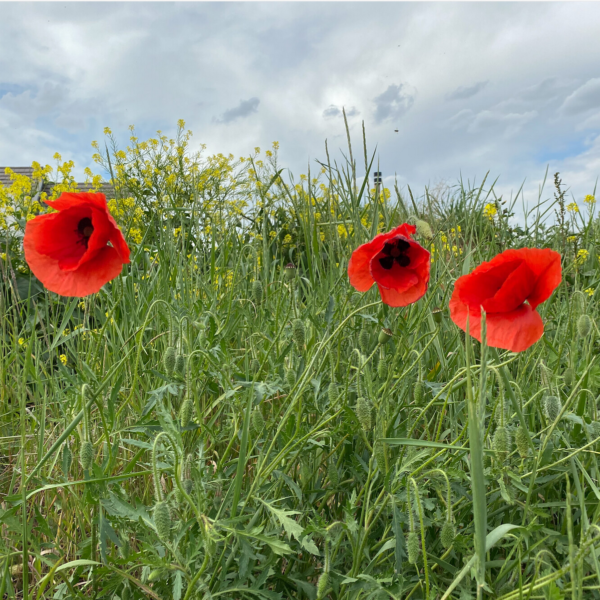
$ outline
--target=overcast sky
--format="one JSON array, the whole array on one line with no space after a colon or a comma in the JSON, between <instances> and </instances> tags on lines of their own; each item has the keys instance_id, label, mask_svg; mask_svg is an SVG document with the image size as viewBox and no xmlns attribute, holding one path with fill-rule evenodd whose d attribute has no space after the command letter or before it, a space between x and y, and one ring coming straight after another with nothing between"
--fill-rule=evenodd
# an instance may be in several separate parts
<instances>
[{"instance_id":1,"label":"overcast sky","mask_svg":"<svg viewBox=\"0 0 600 600\"><path fill-rule=\"evenodd\" d=\"M526 199L531 202L546 169L558 171L578 201L593 189L600 172L600 3L92 3L0 3L0 165L23 166L34 160L50 164L55 151L76 162L79 172L92 163L90 141L103 139L102 129L108 125L125 146L133 123L141 140L160 130L172 135L180 117L194 133L194 142L207 144L207 151L248 155L256 145L266 150L275 139L280 142L280 163L297 175L307 172L307 163L325 158L324 139L332 152L347 148L341 109L346 107L359 171L364 172L361 134L364 119L370 152L376 147L385 184L391 186L396 172L400 184L419 190L442 181L454 183L460 178L480 181L489 169L493 178L499 177L499 190L509 195L525 181Z\"/></svg>"}]
</instances>

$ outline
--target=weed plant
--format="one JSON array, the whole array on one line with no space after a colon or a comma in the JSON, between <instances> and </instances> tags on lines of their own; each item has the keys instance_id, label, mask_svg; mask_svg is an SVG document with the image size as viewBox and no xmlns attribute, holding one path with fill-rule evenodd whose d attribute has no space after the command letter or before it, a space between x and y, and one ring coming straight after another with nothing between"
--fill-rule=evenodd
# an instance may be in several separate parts
<instances>
[{"instance_id":1,"label":"weed plant","mask_svg":"<svg viewBox=\"0 0 600 600\"><path fill-rule=\"evenodd\" d=\"M373 190L356 184L357 163L352 156L341 166L324 159L317 178L308 174L297 183L277 165L276 146L261 160L259 152L244 161L189 156L182 123L176 140L133 141L126 153L115 145L96 158L111 174L118 193L112 207L132 247L132 261L121 276L87 299L61 298L42 289L28 273L19 251L21 213L4 222L0 322L0 598L109 599L350 599L600 598L598 437L599 339L597 328L600 230L591 194L580 207L572 203L554 226L554 210L566 201L558 178L556 199L526 205L517 221L517 201L496 197L493 183L460 184L414 197L412 190ZM542 340L520 355L483 349L451 323L446 308L456 278L508 247L551 247L563 254L563 283L540 309L546 327ZM432 252L430 288L424 299L405 309L382 305L376 290L358 295L348 283L347 266L351 252L378 232L419 219L419 241ZM482 421L483 480L473 482L468 429L469 415ZM475 551L473 489L475 483L484 485L486 549ZM366 183L373 162L365 153Z\"/></svg>"}]
</instances>

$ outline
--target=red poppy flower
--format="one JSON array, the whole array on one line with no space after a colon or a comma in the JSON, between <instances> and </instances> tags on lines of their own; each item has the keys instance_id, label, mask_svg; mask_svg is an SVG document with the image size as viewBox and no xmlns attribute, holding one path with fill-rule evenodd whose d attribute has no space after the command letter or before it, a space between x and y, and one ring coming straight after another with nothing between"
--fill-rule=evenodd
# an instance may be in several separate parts
<instances>
[{"instance_id":1,"label":"red poppy flower","mask_svg":"<svg viewBox=\"0 0 600 600\"><path fill-rule=\"evenodd\" d=\"M369 290L373 283L377 283L383 302L394 307L406 306L417 301L425 294L428 285L430 269L430 253L411 237L417 230L413 225L403 224L387 233L378 235L371 241L362 245L355 250L349 262L348 271L351 285L361 292Z\"/></svg>"},{"instance_id":2,"label":"red poppy flower","mask_svg":"<svg viewBox=\"0 0 600 600\"><path fill-rule=\"evenodd\" d=\"M561 254L549 249L525 249L507 250L493 258L490 262L484 262L471 273L460 277L456 282L449 305L451 318L458 327L466 331L467 314L469 317L469 334L481 342L481 308L486 312L487 345L516 352L525 350L541 338L544 328L542 318L535 309L540 304L547 300L561 281Z\"/></svg>"},{"instance_id":3,"label":"red poppy flower","mask_svg":"<svg viewBox=\"0 0 600 600\"><path fill-rule=\"evenodd\" d=\"M130 251L117 224L109 212L104 194L96 193L63 193L58 199L46 203L58 212L38 216L27 222L24 239L25 258L35 276L51 291L64 296L85 296L99 291L103 285L117 276L122 271L122 265L129 262Z\"/></svg>"}]
</instances>

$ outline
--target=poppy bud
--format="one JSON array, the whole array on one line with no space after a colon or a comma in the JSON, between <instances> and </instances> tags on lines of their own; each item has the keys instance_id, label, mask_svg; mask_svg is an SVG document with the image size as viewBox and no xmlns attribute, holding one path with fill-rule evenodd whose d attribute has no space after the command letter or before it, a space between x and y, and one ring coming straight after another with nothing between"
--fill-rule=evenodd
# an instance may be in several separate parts
<instances>
[{"instance_id":1,"label":"poppy bud","mask_svg":"<svg viewBox=\"0 0 600 600\"><path fill-rule=\"evenodd\" d=\"M328 572L323 572L320 576L318 581L317 588L317 600L323 600L324 597L327 590L329 576Z\"/></svg>"},{"instance_id":2,"label":"poppy bud","mask_svg":"<svg viewBox=\"0 0 600 600\"><path fill-rule=\"evenodd\" d=\"M380 345L384 345L391 339L392 335L392 331L388 328L383 328L380 332L378 337L378 341Z\"/></svg>"},{"instance_id":3,"label":"poppy bud","mask_svg":"<svg viewBox=\"0 0 600 600\"><path fill-rule=\"evenodd\" d=\"M72 453L66 441L63 447L61 464L64 475L68 477L72 463Z\"/></svg>"},{"instance_id":4,"label":"poppy bud","mask_svg":"<svg viewBox=\"0 0 600 600\"><path fill-rule=\"evenodd\" d=\"M527 433L523 426L519 426L515 434L515 441L518 452L522 459L527 458L529 451L529 443Z\"/></svg>"},{"instance_id":5,"label":"poppy bud","mask_svg":"<svg viewBox=\"0 0 600 600\"><path fill-rule=\"evenodd\" d=\"M261 281L257 279L252 282L252 294L256 303L257 304L261 304L263 297L263 286Z\"/></svg>"},{"instance_id":6,"label":"poppy bud","mask_svg":"<svg viewBox=\"0 0 600 600\"><path fill-rule=\"evenodd\" d=\"M565 371L563 375L564 383L569 387L573 384L574 376L574 370L572 367L568 367Z\"/></svg>"},{"instance_id":7,"label":"poppy bud","mask_svg":"<svg viewBox=\"0 0 600 600\"><path fill-rule=\"evenodd\" d=\"M410 564L416 564L419 556L420 550L419 540L416 532L413 531L408 534L406 544L407 548L408 560Z\"/></svg>"},{"instance_id":8,"label":"poppy bud","mask_svg":"<svg viewBox=\"0 0 600 600\"><path fill-rule=\"evenodd\" d=\"M93 447L92 443L88 440L87 440L82 443L80 451L80 464L84 470L88 470L91 466L93 461Z\"/></svg>"},{"instance_id":9,"label":"poppy bud","mask_svg":"<svg viewBox=\"0 0 600 600\"><path fill-rule=\"evenodd\" d=\"M255 374L259 372L260 368L260 362L258 359L254 358L251 361L250 366L250 370Z\"/></svg>"},{"instance_id":10,"label":"poppy bud","mask_svg":"<svg viewBox=\"0 0 600 600\"><path fill-rule=\"evenodd\" d=\"M291 263L286 264L284 270L285 277L288 281L292 281L296 276L296 271L297 271L296 267L293 263L289 262Z\"/></svg>"},{"instance_id":11,"label":"poppy bud","mask_svg":"<svg viewBox=\"0 0 600 600\"><path fill-rule=\"evenodd\" d=\"M192 493L193 489L193 480L188 478L183 480L182 485L186 493L189 495Z\"/></svg>"},{"instance_id":12,"label":"poppy bud","mask_svg":"<svg viewBox=\"0 0 600 600\"><path fill-rule=\"evenodd\" d=\"M339 485L339 475L338 471L334 457L331 457L328 463L328 471L327 469L329 481L332 487L335 488Z\"/></svg>"},{"instance_id":13,"label":"poppy bud","mask_svg":"<svg viewBox=\"0 0 600 600\"><path fill-rule=\"evenodd\" d=\"M550 423L552 423L556 420L558 416L561 411L562 407L560 399L556 396L551 395L544 398L544 412Z\"/></svg>"},{"instance_id":14,"label":"poppy bud","mask_svg":"<svg viewBox=\"0 0 600 600\"><path fill-rule=\"evenodd\" d=\"M586 338L590 333L592 329L592 320L588 315L584 314L579 317L577 324L577 331L580 338Z\"/></svg>"},{"instance_id":15,"label":"poppy bud","mask_svg":"<svg viewBox=\"0 0 600 600\"><path fill-rule=\"evenodd\" d=\"M328 390L328 398L330 405L331 406L332 406L337 402L339 395L338 387L336 383L332 381L329 385Z\"/></svg>"},{"instance_id":16,"label":"poppy bud","mask_svg":"<svg viewBox=\"0 0 600 600\"><path fill-rule=\"evenodd\" d=\"M381 355L383 356L380 356L379 361L377 367L377 372L380 379L386 379L388 375L388 368L387 359L385 355Z\"/></svg>"},{"instance_id":17,"label":"poppy bud","mask_svg":"<svg viewBox=\"0 0 600 600\"><path fill-rule=\"evenodd\" d=\"M295 371L291 368L290 368L286 370L285 374L285 378L287 383L290 388L293 388L296 382L296 375Z\"/></svg>"},{"instance_id":18,"label":"poppy bud","mask_svg":"<svg viewBox=\"0 0 600 600\"><path fill-rule=\"evenodd\" d=\"M265 427L265 422L261 411L259 407L256 407L251 414L252 419L251 422L253 432L257 437L262 433Z\"/></svg>"},{"instance_id":19,"label":"poppy bud","mask_svg":"<svg viewBox=\"0 0 600 600\"><path fill-rule=\"evenodd\" d=\"M359 334L359 348L363 353L367 354L370 346L370 339L369 332L363 328Z\"/></svg>"},{"instance_id":20,"label":"poppy bud","mask_svg":"<svg viewBox=\"0 0 600 600\"><path fill-rule=\"evenodd\" d=\"M191 419L193 410L193 403L190 397L186 397L181 406L180 411L180 423L182 428L185 428L189 423Z\"/></svg>"},{"instance_id":21,"label":"poppy bud","mask_svg":"<svg viewBox=\"0 0 600 600\"><path fill-rule=\"evenodd\" d=\"M426 221L418 219L415 223L417 234L427 239L433 239L433 233L430 226Z\"/></svg>"},{"instance_id":22,"label":"poppy bud","mask_svg":"<svg viewBox=\"0 0 600 600\"><path fill-rule=\"evenodd\" d=\"M172 376L175 368L176 360L176 352L175 348L170 346L171 347L167 347L163 355L163 363L167 376L170 377Z\"/></svg>"},{"instance_id":23,"label":"poppy bud","mask_svg":"<svg viewBox=\"0 0 600 600\"><path fill-rule=\"evenodd\" d=\"M371 406L369 401L363 397L358 397L355 411L360 424L365 432L369 432L372 427L371 410Z\"/></svg>"},{"instance_id":24,"label":"poppy bud","mask_svg":"<svg viewBox=\"0 0 600 600\"><path fill-rule=\"evenodd\" d=\"M495 452L496 458L499 463L501 463L505 461L509 452L511 443L510 434L506 427L501 426L497 427L493 437L492 446Z\"/></svg>"},{"instance_id":25,"label":"poppy bud","mask_svg":"<svg viewBox=\"0 0 600 600\"><path fill-rule=\"evenodd\" d=\"M415 383L413 390L413 398L415 406L421 406L424 396L425 389L424 388L424 384L419 378Z\"/></svg>"},{"instance_id":26,"label":"poppy bud","mask_svg":"<svg viewBox=\"0 0 600 600\"><path fill-rule=\"evenodd\" d=\"M305 342L305 328L304 324L302 320L296 317L292 323L292 335L293 339L297 346L299 350L303 349Z\"/></svg>"},{"instance_id":27,"label":"poppy bud","mask_svg":"<svg viewBox=\"0 0 600 600\"><path fill-rule=\"evenodd\" d=\"M159 568L152 570L148 576L148 582L152 582L156 581L160 579L163 573L163 569Z\"/></svg>"},{"instance_id":28,"label":"poppy bud","mask_svg":"<svg viewBox=\"0 0 600 600\"><path fill-rule=\"evenodd\" d=\"M437 308L432 311L432 316L435 323L439 324L442 322L443 312L441 308Z\"/></svg>"},{"instance_id":29,"label":"poppy bud","mask_svg":"<svg viewBox=\"0 0 600 600\"><path fill-rule=\"evenodd\" d=\"M171 519L170 511L166 501L160 501L155 504L154 511L154 522L158 536L163 541L168 541L170 537Z\"/></svg>"},{"instance_id":30,"label":"poppy bud","mask_svg":"<svg viewBox=\"0 0 600 600\"><path fill-rule=\"evenodd\" d=\"M384 443L380 440L376 440L373 446L373 450L377 463L377 465L381 473L385 475L387 472L385 457L385 448Z\"/></svg>"},{"instance_id":31,"label":"poppy bud","mask_svg":"<svg viewBox=\"0 0 600 600\"><path fill-rule=\"evenodd\" d=\"M185 369L186 359L184 355L179 353L176 357L175 364L175 370L178 374L182 375Z\"/></svg>"},{"instance_id":32,"label":"poppy bud","mask_svg":"<svg viewBox=\"0 0 600 600\"><path fill-rule=\"evenodd\" d=\"M454 541L455 535L455 529L453 524L450 520L446 520L442 528L440 536L441 541L444 548L447 549L451 547Z\"/></svg>"},{"instance_id":33,"label":"poppy bud","mask_svg":"<svg viewBox=\"0 0 600 600\"><path fill-rule=\"evenodd\" d=\"M86 403L91 401L93 399L94 395L91 386L88 384L83 384L82 387L82 396Z\"/></svg>"}]
</instances>

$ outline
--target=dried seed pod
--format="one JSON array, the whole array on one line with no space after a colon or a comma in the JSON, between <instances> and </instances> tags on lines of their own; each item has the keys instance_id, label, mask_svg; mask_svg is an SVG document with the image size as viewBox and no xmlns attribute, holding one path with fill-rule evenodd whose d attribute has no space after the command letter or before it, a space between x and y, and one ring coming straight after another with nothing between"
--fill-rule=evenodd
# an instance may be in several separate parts
<instances>
[{"instance_id":1,"label":"dried seed pod","mask_svg":"<svg viewBox=\"0 0 600 600\"><path fill-rule=\"evenodd\" d=\"M558 397L553 395L545 396L544 403L544 412L550 423L553 423L557 418L562 408L561 402Z\"/></svg>"},{"instance_id":2,"label":"dried seed pod","mask_svg":"<svg viewBox=\"0 0 600 600\"><path fill-rule=\"evenodd\" d=\"M169 507L167 501L160 501L155 504L154 511L154 522L159 538L163 541L167 541L170 539L171 517Z\"/></svg>"},{"instance_id":3,"label":"dried seed pod","mask_svg":"<svg viewBox=\"0 0 600 600\"><path fill-rule=\"evenodd\" d=\"M297 270L295 265L294 264L290 262L290 263L286 264L284 268L284 270L285 278L289 281L293 281L291 280L295 279Z\"/></svg>"},{"instance_id":4,"label":"dried seed pod","mask_svg":"<svg viewBox=\"0 0 600 600\"><path fill-rule=\"evenodd\" d=\"M529 451L529 443L527 433L523 426L519 426L515 434L515 441L518 452L522 459L527 458Z\"/></svg>"},{"instance_id":5,"label":"dried seed pod","mask_svg":"<svg viewBox=\"0 0 600 600\"><path fill-rule=\"evenodd\" d=\"M323 572L320 576L317 585L317 600L323 600L324 597L327 590L328 584L329 576L328 572Z\"/></svg>"},{"instance_id":6,"label":"dried seed pod","mask_svg":"<svg viewBox=\"0 0 600 600\"><path fill-rule=\"evenodd\" d=\"M454 541L455 535L455 529L453 524L450 520L446 520L441 530L440 537L443 546L446 550L451 547Z\"/></svg>"},{"instance_id":7,"label":"dried seed pod","mask_svg":"<svg viewBox=\"0 0 600 600\"><path fill-rule=\"evenodd\" d=\"M415 383L413 390L413 398L415 406L421 406L423 401L424 396L425 388L423 381L419 379Z\"/></svg>"},{"instance_id":8,"label":"dried seed pod","mask_svg":"<svg viewBox=\"0 0 600 600\"><path fill-rule=\"evenodd\" d=\"M190 423L193 411L193 403L190 397L186 396L181 406L180 411L180 423L182 428L184 428Z\"/></svg>"},{"instance_id":9,"label":"dried seed pod","mask_svg":"<svg viewBox=\"0 0 600 600\"><path fill-rule=\"evenodd\" d=\"M392 331L388 328L383 328L380 332L378 337L378 341L380 345L384 345L388 343L393 335Z\"/></svg>"},{"instance_id":10,"label":"dried seed pod","mask_svg":"<svg viewBox=\"0 0 600 600\"><path fill-rule=\"evenodd\" d=\"M166 373L168 377L172 376L175 369L176 361L176 351L174 347L170 346L166 348L166 349L163 355L163 365Z\"/></svg>"},{"instance_id":11,"label":"dried seed pod","mask_svg":"<svg viewBox=\"0 0 600 600\"><path fill-rule=\"evenodd\" d=\"M252 430L256 437L263 433L265 426L265 422L261 411L259 407L256 407L251 414L251 420Z\"/></svg>"},{"instance_id":12,"label":"dried seed pod","mask_svg":"<svg viewBox=\"0 0 600 600\"><path fill-rule=\"evenodd\" d=\"M430 226L425 220L417 219L415 223L418 235L423 237L429 240L433 238L433 234L432 230Z\"/></svg>"},{"instance_id":13,"label":"dried seed pod","mask_svg":"<svg viewBox=\"0 0 600 600\"><path fill-rule=\"evenodd\" d=\"M84 470L88 470L91 466L94 458L93 447L92 443L87 440L82 443L80 451L80 464Z\"/></svg>"},{"instance_id":14,"label":"dried seed pod","mask_svg":"<svg viewBox=\"0 0 600 600\"><path fill-rule=\"evenodd\" d=\"M332 381L329 385L328 388L328 398L330 406L333 406L337 401L339 397L339 392L338 387L336 383Z\"/></svg>"},{"instance_id":15,"label":"dried seed pod","mask_svg":"<svg viewBox=\"0 0 600 600\"><path fill-rule=\"evenodd\" d=\"M409 563L415 565L417 562L420 551L420 547L418 535L413 531L408 534L406 542L408 558Z\"/></svg>"},{"instance_id":16,"label":"dried seed pod","mask_svg":"<svg viewBox=\"0 0 600 600\"><path fill-rule=\"evenodd\" d=\"M500 464L505 461L508 455L510 449L511 441L510 434L506 427L502 426L498 426L494 434L492 445L497 460Z\"/></svg>"},{"instance_id":17,"label":"dried seed pod","mask_svg":"<svg viewBox=\"0 0 600 600\"><path fill-rule=\"evenodd\" d=\"M582 314L579 318L577 322L577 331L580 338L584 338L588 337L592 329L592 321L590 317L586 314Z\"/></svg>"},{"instance_id":18,"label":"dried seed pod","mask_svg":"<svg viewBox=\"0 0 600 600\"><path fill-rule=\"evenodd\" d=\"M257 279L252 282L252 295L256 303L257 304L261 304L263 299L263 292L264 294L263 286L261 281Z\"/></svg>"},{"instance_id":19,"label":"dried seed pod","mask_svg":"<svg viewBox=\"0 0 600 600\"><path fill-rule=\"evenodd\" d=\"M305 338L306 336L304 323L301 319L297 318L292 321L292 336L295 343L298 349L301 350L303 349L305 342Z\"/></svg>"}]
</instances>

